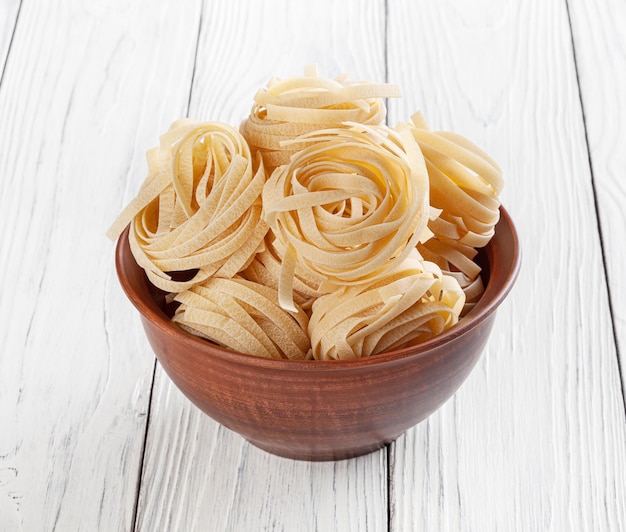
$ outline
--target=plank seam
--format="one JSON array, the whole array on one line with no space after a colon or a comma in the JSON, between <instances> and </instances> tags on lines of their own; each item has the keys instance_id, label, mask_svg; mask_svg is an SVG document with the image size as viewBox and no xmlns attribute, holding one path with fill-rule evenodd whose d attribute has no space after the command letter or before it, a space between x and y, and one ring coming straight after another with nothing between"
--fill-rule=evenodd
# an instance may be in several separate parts
<instances>
[{"instance_id":1,"label":"plank seam","mask_svg":"<svg viewBox=\"0 0 626 532\"><path fill-rule=\"evenodd\" d=\"M19 21L22 4L22 0L20 0L16 14L15 21L7 49L6 57L2 68L2 72L0 74L0 88L2 87L5 73L11 52L14 39L16 33L16 29Z\"/></svg>"},{"instance_id":2,"label":"plank seam","mask_svg":"<svg viewBox=\"0 0 626 532\"><path fill-rule=\"evenodd\" d=\"M599 210L599 205L593 161L591 156L584 102L580 80L574 33L570 11L569 0L565 0L565 5L569 26L574 68L577 84L579 101L582 117L584 137L590 174L597 228L599 236L602 263L610 317L612 334L616 353L616 359L620 384L624 414L626 417L626 391L624 388L624 371L621 364L620 351L618 340L615 316L609 280L609 274L605 250L602 226Z\"/></svg>"},{"instance_id":3,"label":"plank seam","mask_svg":"<svg viewBox=\"0 0 626 532\"><path fill-rule=\"evenodd\" d=\"M384 31L383 35L384 41L384 77L385 83L389 83L388 60L388 42L389 12L389 0L384 0Z\"/></svg>"},{"instance_id":4,"label":"plank seam","mask_svg":"<svg viewBox=\"0 0 626 532\"><path fill-rule=\"evenodd\" d=\"M194 55L194 59L192 72L186 113L189 118L189 112L191 108L191 102L196 71L197 61L198 55L198 51L200 47L200 37L202 29L203 21L203 16L205 8L204 0L203 0L201 4L200 14L198 24L197 39L195 51Z\"/></svg>"},{"instance_id":5,"label":"plank seam","mask_svg":"<svg viewBox=\"0 0 626 532\"><path fill-rule=\"evenodd\" d=\"M383 40L384 44L383 45L384 75L384 82L389 84L388 59L388 46L389 8L389 0L384 0L383 4L384 10ZM388 98L384 99L385 108L388 109ZM389 125L388 113L385 117L385 124Z\"/></svg>"},{"instance_id":6,"label":"plank seam","mask_svg":"<svg viewBox=\"0 0 626 532\"><path fill-rule=\"evenodd\" d=\"M395 497L393 486L393 479L392 462L394 455L392 446L394 446L396 442L392 442L386 445L386 454L387 484L387 528L388 532L391 532L393 528L393 515L392 494Z\"/></svg>"},{"instance_id":7,"label":"plank seam","mask_svg":"<svg viewBox=\"0 0 626 532\"><path fill-rule=\"evenodd\" d=\"M154 388L156 375L157 361L155 357L154 361L151 380L151 384L148 399L148 405L144 435L138 473L138 478L132 516L132 532L135 532L137 528L137 521L139 517L139 500L141 492L143 478L145 457L149 432Z\"/></svg>"}]
</instances>

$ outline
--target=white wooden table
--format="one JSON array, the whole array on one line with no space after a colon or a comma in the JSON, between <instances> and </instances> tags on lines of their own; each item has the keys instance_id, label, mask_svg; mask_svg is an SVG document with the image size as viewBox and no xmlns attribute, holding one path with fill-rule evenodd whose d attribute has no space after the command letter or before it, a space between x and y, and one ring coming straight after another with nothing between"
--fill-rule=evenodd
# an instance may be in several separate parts
<instances>
[{"instance_id":1,"label":"white wooden table","mask_svg":"<svg viewBox=\"0 0 626 532\"><path fill-rule=\"evenodd\" d=\"M440 2L390 0L291 2L287 0L159 1L0 0L0 531L254 531L259 530L478 531L626 531L626 214L626 4L622 1L561 0ZM518 284L499 312L492 337L477 367L456 395L435 414L382 451L353 460L325 463L296 462L267 455L200 413L181 395L155 361L135 312L117 284L112 246L103 233L145 177L144 153L174 119L184 116L237 123L249 112L253 95L271 76L290 77L314 61L326 76L350 71L356 78L400 83L405 98L389 102L390 125L421 109L432 127L464 133L501 163L507 183L502 199L519 229L524 257Z\"/></svg>"}]
</instances>

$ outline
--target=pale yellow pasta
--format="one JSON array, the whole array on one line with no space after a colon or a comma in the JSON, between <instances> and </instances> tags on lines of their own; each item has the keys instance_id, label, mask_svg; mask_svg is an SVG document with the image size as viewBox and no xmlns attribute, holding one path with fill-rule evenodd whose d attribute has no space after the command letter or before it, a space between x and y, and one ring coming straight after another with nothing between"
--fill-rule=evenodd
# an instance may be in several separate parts
<instances>
[{"instance_id":1,"label":"pale yellow pasta","mask_svg":"<svg viewBox=\"0 0 626 532\"><path fill-rule=\"evenodd\" d=\"M421 260L416 250L400 264L387 270L385 274L368 284L347 286L318 298L313 305L309 326L313 358L320 360L338 360L363 357L389 351L432 338L457 323L459 314L464 304L465 296L457 281L441 272L437 265Z\"/></svg>"},{"instance_id":2,"label":"pale yellow pasta","mask_svg":"<svg viewBox=\"0 0 626 532\"><path fill-rule=\"evenodd\" d=\"M257 92L250 115L241 125L241 131L253 150L262 153L268 175L278 166L288 163L289 159L298 149L298 144L285 145L284 141L291 140L300 135L325 128L342 127L345 122L354 122L371 125L383 124L386 112L384 98L401 96L397 85L350 81L346 75L332 79L319 76L316 67L310 66L305 69L305 76L283 80L272 79L265 88Z\"/></svg>"},{"instance_id":3,"label":"pale yellow pasta","mask_svg":"<svg viewBox=\"0 0 626 532\"><path fill-rule=\"evenodd\" d=\"M210 278L186 291L177 294L174 299L180 303L173 318L174 322L187 331L225 347L242 353L269 358L306 359L310 354L310 341L307 334L308 318L301 308L290 314L279 307L276 290L235 276L231 279L219 278Z\"/></svg>"},{"instance_id":4,"label":"pale yellow pasta","mask_svg":"<svg viewBox=\"0 0 626 532\"><path fill-rule=\"evenodd\" d=\"M239 132L229 125L216 122L199 123L192 120L183 120L174 123L166 134L162 136L160 146L148 154L149 174L136 197L122 213L107 234L115 239L130 221L131 225L129 237L131 249L138 264L143 267L151 282L158 287L169 292L182 291L212 276L231 277L247 266L262 247L267 228L261 216L262 211L261 194L266 178L262 161L259 155L254 161L247 144ZM191 272L186 280L174 280L170 272Z\"/></svg>"},{"instance_id":5,"label":"pale yellow pasta","mask_svg":"<svg viewBox=\"0 0 626 532\"><path fill-rule=\"evenodd\" d=\"M301 78L273 79L255 95L253 109L238 130L221 122L176 121L147 154L148 174L135 198L126 206L107 234L115 240L130 223L130 249L152 284L167 292L166 301L179 303L172 320L186 331L231 350L267 358L337 360L370 356L423 342L452 327L481 298L484 288L476 255L490 241L499 218L502 171L486 153L458 134L430 130L420 113L393 129L385 126L385 98L401 96L398 86L349 80L346 74L333 79L320 77L315 66L308 66Z\"/></svg>"},{"instance_id":6,"label":"pale yellow pasta","mask_svg":"<svg viewBox=\"0 0 626 532\"><path fill-rule=\"evenodd\" d=\"M430 189L430 204L441 211L439 217L429 221L429 228L435 236L426 242L418 244L418 249L424 258L435 262L445 271L456 278L464 289L467 297L464 313L470 310L482 295L483 285L480 276L480 268L474 261L477 249L485 246L494 234L494 228L499 219L499 197L503 184L501 169L488 155L462 136L449 132L431 131L419 112L412 117L412 124L399 124L398 130L410 130L426 160Z\"/></svg>"},{"instance_id":7,"label":"pale yellow pasta","mask_svg":"<svg viewBox=\"0 0 626 532\"><path fill-rule=\"evenodd\" d=\"M319 290L326 292L343 285L366 283L382 275L396 263L402 261L420 241L430 237L427 225L429 215L427 174L421 154L409 132L399 133L385 126L352 125L343 129L327 129L299 137L297 142L312 143L293 155L289 163L277 169L266 183L263 192L264 217L277 239L284 248L279 283L279 300L284 309L293 309L292 287L296 266L325 279Z\"/></svg>"},{"instance_id":8,"label":"pale yellow pasta","mask_svg":"<svg viewBox=\"0 0 626 532\"><path fill-rule=\"evenodd\" d=\"M477 249L462 244L445 242L435 237L422 244L418 244L417 248L424 259L435 263L448 275L456 279L462 288L466 297L465 305L461 315L467 314L480 299L484 291L484 286L481 275L481 267L473 260L477 253Z\"/></svg>"},{"instance_id":9,"label":"pale yellow pasta","mask_svg":"<svg viewBox=\"0 0 626 532\"><path fill-rule=\"evenodd\" d=\"M241 277L278 290L281 270L281 265L285 250L283 245L277 241L272 231L268 231L263 251L258 253L247 268L241 272ZM306 310L310 309L315 299L322 294L319 288L324 283L324 278L310 271L303 271L303 268L296 265L293 281L293 297L296 304Z\"/></svg>"}]
</instances>

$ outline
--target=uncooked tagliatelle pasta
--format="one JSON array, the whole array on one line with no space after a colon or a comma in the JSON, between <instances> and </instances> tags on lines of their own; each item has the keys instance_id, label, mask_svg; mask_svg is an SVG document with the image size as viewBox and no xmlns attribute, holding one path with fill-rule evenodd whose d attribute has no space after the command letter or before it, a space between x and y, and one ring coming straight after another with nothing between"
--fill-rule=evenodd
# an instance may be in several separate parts
<instances>
[{"instance_id":1,"label":"uncooked tagliatelle pasta","mask_svg":"<svg viewBox=\"0 0 626 532\"><path fill-rule=\"evenodd\" d=\"M416 250L402 262L391 268L375 281L365 285L347 286L319 298L314 302L309 327L314 359L327 360L356 358L380 353L427 340L456 324L466 296L455 279L442 273L436 264L421 260Z\"/></svg>"},{"instance_id":2,"label":"uncooked tagliatelle pasta","mask_svg":"<svg viewBox=\"0 0 626 532\"><path fill-rule=\"evenodd\" d=\"M278 290L279 286L282 260L280 259L285 253L284 245L278 241L272 231L268 231L265 241L265 248L257 254L250 264L241 274L244 278ZM320 287L324 281L324 277L313 272L304 270L298 262L295 267L292 290L294 303L308 311L316 299L322 294Z\"/></svg>"},{"instance_id":3,"label":"uncooked tagliatelle pasta","mask_svg":"<svg viewBox=\"0 0 626 532\"><path fill-rule=\"evenodd\" d=\"M400 90L397 85L352 81L346 74L333 79L319 76L315 65L306 66L304 76L282 80L275 78L268 83L267 87L258 91L254 98L254 105L249 116L241 125L241 131L253 150L262 153L268 175L278 166L288 163L290 158L298 149L298 144L285 145L284 142L304 134L324 128L343 127L344 122L353 122L371 125L383 124L386 116L384 98L401 96Z\"/></svg>"},{"instance_id":4,"label":"uncooked tagliatelle pasta","mask_svg":"<svg viewBox=\"0 0 626 532\"><path fill-rule=\"evenodd\" d=\"M109 231L108 235L115 239L130 221L129 241L133 255L154 285L168 292L180 292L212 276L231 277L249 264L262 245L268 227L261 218L261 194L266 178L261 157L253 159L246 141L237 130L227 124L216 122L199 123L193 120L183 119L172 124L168 132L161 137L160 146L148 152L149 173L138 194L124 210ZM173 279L169 272L191 271L190 278L182 281Z\"/></svg>"},{"instance_id":5,"label":"uncooked tagliatelle pasta","mask_svg":"<svg viewBox=\"0 0 626 532\"><path fill-rule=\"evenodd\" d=\"M429 221L429 227L435 237L417 245L420 253L427 259L435 262L447 273L456 277L466 294L467 299L464 312L469 311L482 295L483 286L479 267L474 261L478 248L484 247L494 234L494 228L499 218L499 195L503 187L502 172L498 165L483 151L461 135L443 131L431 131L420 112L412 116L412 124L399 124L398 130L410 130L418 144L426 162L430 187L430 204L441 211L438 217Z\"/></svg>"},{"instance_id":6,"label":"uncooked tagliatelle pasta","mask_svg":"<svg viewBox=\"0 0 626 532\"><path fill-rule=\"evenodd\" d=\"M343 285L368 283L408 255L418 242L429 237L427 226L429 214L427 173L421 153L409 132L399 133L385 126L369 126L354 124L347 128L321 130L298 138L298 142L311 143L293 155L289 163L275 170L263 189L264 216L277 240L284 246L279 283L279 302L284 309L293 308L292 286L296 265L326 280L319 289L325 293Z\"/></svg>"},{"instance_id":7,"label":"uncooked tagliatelle pasta","mask_svg":"<svg viewBox=\"0 0 626 532\"><path fill-rule=\"evenodd\" d=\"M423 342L452 327L480 298L484 289L476 253L491 240L499 215L502 173L497 164L471 142L458 134L430 130L419 112L393 129L383 124L386 114L384 98L401 96L398 86L350 81L347 76L321 78L314 67L306 67L304 76L273 81L257 92L250 116L236 129L227 124L186 119L175 121L148 155L148 175L137 194L110 228L108 236L115 240L129 223L129 242L133 255L153 285L167 292L166 301L177 305L172 320L183 330L234 351L267 358L301 360L341 360L370 356Z\"/></svg>"},{"instance_id":8,"label":"uncooked tagliatelle pasta","mask_svg":"<svg viewBox=\"0 0 626 532\"><path fill-rule=\"evenodd\" d=\"M301 308L290 314L279 307L276 290L241 278L237 276L231 279L211 278L177 295L173 298L181 304L177 309L173 318L183 329L221 345L244 353L269 358L303 359L310 355L310 341L307 333L308 317Z\"/></svg>"}]
</instances>

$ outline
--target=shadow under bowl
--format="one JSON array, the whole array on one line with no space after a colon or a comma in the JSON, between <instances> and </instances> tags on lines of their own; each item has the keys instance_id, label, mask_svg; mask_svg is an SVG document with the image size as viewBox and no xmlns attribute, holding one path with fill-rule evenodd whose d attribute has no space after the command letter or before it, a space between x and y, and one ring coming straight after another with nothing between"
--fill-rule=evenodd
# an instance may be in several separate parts
<instances>
[{"instance_id":1,"label":"shadow under bowl","mask_svg":"<svg viewBox=\"0 0 626 532\"><path fill-rule=\"evenodd\" d=\"M422 344L364 358L338 361L297 361L266 359L234 352L189 334L170 321L165 310L163 297L159 297L130 251L127 228L118 241L116 252L117 273L124 291L139 312L149 342L160 363L173 382L192 403L216 421L241 435L256 446L276 455L301 460L338 460L365 454L383 447L434 412L455 393L476 364L490 335L497 309L512 288L520 268L520 248L517 234L509 214L501 207L501 216L492 239L479 255L485 287L483 296L473 309L448 331Z\"/></svg>"}]
</instances>

